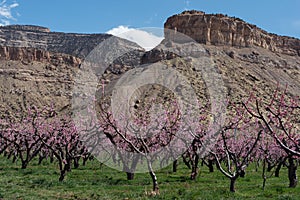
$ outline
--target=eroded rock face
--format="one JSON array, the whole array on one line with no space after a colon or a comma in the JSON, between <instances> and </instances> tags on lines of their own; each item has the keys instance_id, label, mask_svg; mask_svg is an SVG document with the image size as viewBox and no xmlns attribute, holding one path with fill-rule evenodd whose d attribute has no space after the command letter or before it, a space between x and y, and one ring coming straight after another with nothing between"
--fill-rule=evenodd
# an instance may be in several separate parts
<instances>
[{"instance_id":1,"label":"eroded rock face","mask_svg":"<svg viewBox=\"0 0 300 200\"><path fill-rule=\"evenodd\" d=\"M208 15L202 12L190 11L172 17L167 20L165 27L188 35L197 41L203 44L201 51L195 51L193 57L210 61L210 66L215 68L219 72L224 82L224 88L220 87L230 100L238 100L248 97L255 87L257 95L267 100L275 89L278 82L282 86L288 85L288 93L294 96L300 94L300 68L299 43L298 39L274 35L266 32L237 18L231 18L224 15ZM69 113L71 106L71 99L73 95L74 78L79 69L79 65L95 46L111 35L99 34L70 34L49 32L47 28L31 26L9 26L0 28L0 118L20 115L26 112L29 105L35 105L40 108L54 103L55 111ZM173 35L166 32L166 39L153 50L146 52L136 44L122 39L117 39L107 43L103 48L116 53L115 49L126 53L111 62L101 78L104 82L108 91L113 89L109 84L113 86L124 73L133 68L153 63L160 62L184 75L191 84L198 98L204 102L210 97L203 74L199 67L194 67L191 57L184 58L166 50L170 48L179 52L183 49L188 49L189 53L193 49L193 45L173 42ZM152 90L146 94L150 98Z\"/></svg>"},{"instance_id":2,"label":"eroded rock face","mask_svg":"<svg viewBox=\"0 0 300 200\"><path fill-rule=\"evenodd\" d=\"M74 56L65 54L57 53L53 53L46 51L37 49L22 47L1 47L0 45L0 59L3 60L7 60L20 61L24 63L25 64L29 64L35 61L52 64L53 65L57 66L63 64L69 65L73 67L78 67L81 63L81 59L78 58Z\"/></svg>"},{"instance_id":3,"label":"eroded rock face","mask_svg":"<svg viewBox=\"0 0 300 200\"><path fill-rule=\"evenodd\" d=\"M23 114L27 112L28 106L34 105L40 108L52 105L55 110L59 113L70 113L76 74L80 69L86 67L83 64L84 60L91 52L96 47L104 40L109 38L112 35L100 34L78 34L54 33L43 27L14 25L12 26L0 27L0 119L5 118L21 118ZM143 54L144 50L136 44L120 38L113 38L104 48L113 52L114 48L122 52L126 52L114 60L107 66L101 67L108 67L104 74L110 80L116 79L123 73L135 66L140 64L140 58Z\"/></svg>"},{"instance_id":4,"label":"eroded rock face","mask_svg":"<svg viewBox=\"0 0 300 200\"><path fill-rule=\"evenodd\" d=\"M39 26L29 25L10 25L6 26L2 27L2 28L11 30L15 30L20 31L20 30L24 31L39 32L44 32L49 33L50 31L50 29L46 27Z\"/></svg>"},{"instance_id":5,"label":"eroded rock face","mask_svg":"<svg viewBox=\"0 0 300 200\"><path fill-rule=\"evenodd\" d=\"M46 51L51 52L68 54L76 57L83 58L89 54L96 46L106 39L111 36L107 34L81 34L69 33L51 32L48 28L36 26L13 25L11 26L6 26L0 27L0 46L19 47L24 47L37 49Z\"/></svg>"},{"instance_id":6,"label":"eroded rock face","mask_svg":"<svg viewBox=\"0 0 300 200\"><path fill-rule=\"evenodd\" d=\"M189 36L198 42L203 44L214 45L224 45L240 47L248 47L257 46L276 52L292 55L296 55L300 56L300 40L295 38L275 35L276 34L271 34L261 29L254 25L247 23L239 18L229 17L227 15L219 14L205 14L204 12L196 11L186 11L182 13L168 18L164 26L165 28L180 32ZM172 32L165 31L165 38L170 39L175 38Z\"/></svg>"}]
</instances>

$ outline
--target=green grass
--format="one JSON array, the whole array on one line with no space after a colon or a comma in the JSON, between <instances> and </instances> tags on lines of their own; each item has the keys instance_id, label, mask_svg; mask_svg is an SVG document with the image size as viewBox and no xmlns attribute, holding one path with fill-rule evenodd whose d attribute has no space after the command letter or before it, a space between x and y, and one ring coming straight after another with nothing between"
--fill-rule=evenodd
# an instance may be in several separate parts
<instances>
[{"instance_id":1,"label":"green grass","mask_svg":"<svg viewBox=\"0 0 300 200\"><path fill-rule=\"evenodd\" d=\"M288 188L287 169L282 169L280 178L273 177L268 179L265 191L262 191L262 184L261 173L256 171L252 168L248 169L246 177L238 179L236 185L237 192L233 193L229 192L229 180L217 171L213 173L209 173L206 167L201 167L199 176L196 181L189 180L189 171L184 165L180 165L177 173L172 173L170 167L161 170L157 172L160 189L160 195L152 197L147 195L145 191L151 191L151 180L149 174L137 174L134 181L126 181L126 173L113 170L105 166L101 166L96 160L88 163L87 166L82 166L78 169L73 169L72 172L68 173L64 182L58 182L59 171L56 165L45 162L39 166L34 162L29 165L27 169L20 169L19 163L14 164L10 161L0 156L0 199L32 199L36 200L43 199L138 199L268 199L295 200L300 198L300 186L294 189Z\"/></svg>"}]
</instances>

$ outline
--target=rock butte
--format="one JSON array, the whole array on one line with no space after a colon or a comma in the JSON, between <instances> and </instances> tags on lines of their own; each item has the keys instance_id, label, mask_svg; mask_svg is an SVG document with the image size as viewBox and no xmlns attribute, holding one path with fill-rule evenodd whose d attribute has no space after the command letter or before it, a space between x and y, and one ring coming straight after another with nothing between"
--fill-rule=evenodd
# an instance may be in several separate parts
<instances>
[{"instance_id":1,"label":"rock butte","mask_svg":"<svg viewBox=\"0 0 300 200\"><path fill-rule=\"evenodd\" d=\"M209 14L199 11L186 11L182 13L168 18L164 25L165 28L175 30L189 36L198 42L203 44L218 45L225 45L239 47L247 47L258 46L272 51L290 55L296 55L300 56L300 40L295 38L283 36L279 36L275 34L271 34L259 28L255 25L250 24L238 18L232 17L228 17L227 15L219 14ZM173 38L172 34L166 31L165 38Z\"/></svg>"}]
</instances>

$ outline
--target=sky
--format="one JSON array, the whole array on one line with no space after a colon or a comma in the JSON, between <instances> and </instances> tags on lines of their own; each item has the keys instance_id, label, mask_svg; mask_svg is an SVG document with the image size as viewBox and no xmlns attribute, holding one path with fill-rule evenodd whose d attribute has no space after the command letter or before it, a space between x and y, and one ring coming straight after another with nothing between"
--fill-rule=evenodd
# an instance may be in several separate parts
<instances>
[{"instance_id":1,"label":"sky","mask_svg":"<svg viewBox=\"0 0 300 200\"><path fill-rule=\"evenodd\" d=\"M185 10L200 10L209 13L221 13L240 18L272 33L300 38L300 0L290 0L286 1L278 0L252 0L250 1L234 0L134 0L34 0L0 0L0 25L18 24L37 25L48 27L51 31L85 33L117 33L138 28L151 27L163 28L163 24L169 16L180 13Z\"/></svg>"}]
</instances>

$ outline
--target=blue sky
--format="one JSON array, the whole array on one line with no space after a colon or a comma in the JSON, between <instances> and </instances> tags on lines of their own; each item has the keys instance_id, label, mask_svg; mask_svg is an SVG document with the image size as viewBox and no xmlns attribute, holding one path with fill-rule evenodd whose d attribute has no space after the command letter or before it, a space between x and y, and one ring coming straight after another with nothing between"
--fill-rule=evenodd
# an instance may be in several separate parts
<instances>
[{"instance_id":1,"label":"blue sky","mask_svg":"<svg viewBox=\"0 0 300 200\"><path fill-rule=\"evenodd\" d=\"M0 0L0 14L1 24L28 24L39 25L49 27L52 31L96 33L103 33L122 25L135 28L146 27L163 27L163 24L169 16L179 13L187 9L192 9L201 10L208 13L222 13L231 16L235 16L254 24L270 32L282 35L294 36L300 38L300 0L290 0L286 1L278 0L253 0L249 1L235 0L149 0L147 1L141 0L52 0Z\"/></svg>"}]
</instances>

